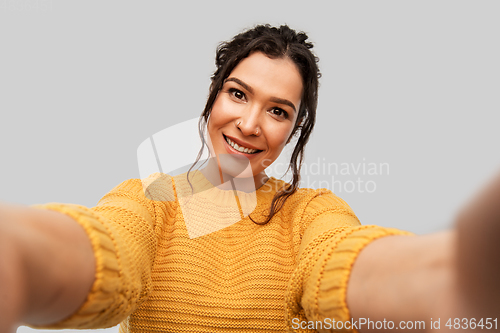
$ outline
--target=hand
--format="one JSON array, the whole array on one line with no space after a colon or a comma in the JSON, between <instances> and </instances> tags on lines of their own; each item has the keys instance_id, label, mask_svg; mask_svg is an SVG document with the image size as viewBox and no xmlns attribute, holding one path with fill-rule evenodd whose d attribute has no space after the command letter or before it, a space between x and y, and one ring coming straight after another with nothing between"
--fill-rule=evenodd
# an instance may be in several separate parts
<instances>
[{"instance_id":1,"label":"hand","mask_svg":"<svg viewBox=\"0 0 500 333\"><path fill-rule=\"evenodd\" d=\"M354 318L369 318L373 320L391 320L395 322L411 320L428 321L432 318L478 318L498 318L500 310L500 240L500 175L458 215L456 229L428 235L412 237L399 236L385 237L374 241L361 251L352 269L348 286L347 299L351 313ZM442 325L441 330L450 330Z\"/></svg>"},{"instance_id":2,"label":"hand","mask_svg":"<svg viewBox=\"0 0 500 333\"><path fill-rule=\"evenodd\" d=\"M95 272L94 256L90 242L83 228L71 218L57 212L35 208L0 204L0 333L10 333L14 326L23 323L34 325L48 325L60 321L75 312L85 300L94 280Z\"/></svg>"},{"instance_id":3,"label":"hand","mask_svg":"<svg viewBox=\"0 0 500 333\"><path fill-rule=\"evenodd\" d=\"M458 286L463 292L464 301L471 307L469 317L478 316L496 318L500 313L500 283L500 173L460 214L457 220L458 239L457 260Z\"/></svg>"}]
</instances>

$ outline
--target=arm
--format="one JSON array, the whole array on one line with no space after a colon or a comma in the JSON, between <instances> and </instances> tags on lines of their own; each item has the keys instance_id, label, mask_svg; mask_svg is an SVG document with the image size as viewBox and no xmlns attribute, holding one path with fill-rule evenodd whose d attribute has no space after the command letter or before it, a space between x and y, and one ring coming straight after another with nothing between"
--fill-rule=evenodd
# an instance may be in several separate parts
<instances>
[{"instance_id":1,"label":"arm","mask_svg":"<svg viewBox=\"0 0 500 333\"><path fill-rule=\"evenodd\" d=\"M300 245L296 268L292 275L286 297L286 313L289 329L294 332L306 332L303 324L301 328L298 323L317 322L324 323L324 332L332 330L332 320L346 322L351 318L346 305L345 293L351 268L358 254L364 247L375 239L391 235L404 235L408 233L394 229L385 228L374 226L362 226L350 207L342 200L328 191L317 196L310 201L303 213L296 209L301 217L304 230Z\"/></svg>"},{"instance_id":2,"label":"arm","mask_svg":"<svg viewBox=\"0 0 500 333\"><path fill-rule=\"evenodd\" d=\"M49 324L63 319L77 310L83 303L94 281L95 262L91 244L84 230L73 219L60 213L25 207L0 205L0 292L2 296L0 306L0 332L4 333L12 325L18 322L36 325Z\"/></svg>"},{"instance_id":3,"label":"arm","mask_svg":"<svg viewBox=\"0 0 500 333\"><path fill-rule=\"evenodd\" d=\"M403 237L397 236L381 238L372 242L361 251L355 262L350 275L347 293L347 302L352 318L368 318L373 321L391 320L397 325L402 321L424 321L428 330L431 317L434 321L440 318L463 318L465 314L459 307L456 276L454 272L455 265L456 233L449 231L424 236L412 237ZM367 331L361 328L361 332Z\"/></svg>"},{"instance_id":4,"label":"arm","mask_svg":"<svg viewBox=\"0 0 500 333\"><path fill-rule=\"evenodd\" d=\"M500 296L500 241L500 176L459 215L456 229L436 234L409 238L401 237L388 237L374 241L361 252L355 263L350 276L347 300L353 318L369 318L373 320L392 320L397 323L401 320L423 320L428 324L431 318L445 320L449 318L496 318L500 312L498 300Z\"/></svg>"},{"instance_id":5,"label":"arm","mask_svg":"<svg viewBox=\"0 0 500 333\"><path fill-rule=\"evenodd\" d=\"M9 231L0 235L0 247L3 238L7 239L10 255L6 256L0 251L0 265L11 267L14 262L28 263L14 274L0 266L0 276L7 283L0 282L0 291L12 299L22 299L24 303L11 310L9 323L22 320L31 326L43 328L102 328L114 326L123 320L148 298L152 285L151 271L155 261L158 239L172 202L147 199L152 196L158 199L170 199L172 192L167 198L155 196L156 192L164 193L172 190L170 176L149 179L155 186L148 187L148 198L144 195L143 183L139 180L131 180L124 182L105 195L94 208L65 204L49 204L38 207L44 209L26 209L26 223L9 223L9 217L15 221L22 220L18 215L4 213L0 227ZM57 301L46 286L61 287L66 280L71 280L69 290L74 307ZM79 250L80 243L85 243L90 249L91 262L85 262L93 268L90 272L83 273L81 263L73 262L73 257L90 255L88 251ZM13 281L33 281L34 289L24 283L16 285L18 292L8 288L2 289L3 285L13 286ZM52 267L63 279L51 274L47 267ZM1 307L11 307L10 302L0 303ZM45 296L37 307L39 294ZM0 325L6 326L5 321L1 316ZM78 283L81 289L75 290L74 283ZM71 237L72 233L78 234L77 239ZM4 257L10 261L3 265ZM63 259L52 262L58 256ZM86 280L83 286L78 280ZM64 313L57 313L61 307ZM64 293L56 296L63 297Z\"/></svg>"}]
</instances>

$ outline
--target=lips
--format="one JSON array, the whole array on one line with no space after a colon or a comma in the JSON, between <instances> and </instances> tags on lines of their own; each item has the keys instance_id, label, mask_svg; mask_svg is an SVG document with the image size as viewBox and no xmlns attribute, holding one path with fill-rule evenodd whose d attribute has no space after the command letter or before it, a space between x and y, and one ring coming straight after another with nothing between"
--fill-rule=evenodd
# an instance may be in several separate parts
<instances>
[{"instance_id":1,"label":"lips","mask_svg":"<svg viewBox=\"0 0 500 333\"><path fill-rule=\"evenodd\" d=\"M258 154L264 150L257 149L256 147L238 140L234 138L230 137L227 136L223 134L224 139L225 143L226 149L229 153L236 154L240 154L250 158Z\"/></svg>"},{"instance_id":2,"label":"lips","mask_svg":"<svg viewBox=\"0 0 500 333\"><path fill-rule=\"evenodd\" d=\"M240 146L251 149L260 150L259 148L250 144L233 137L223 134L223 135L225 139L229 139L234 142Z\"/></svg>"}]
</instances>

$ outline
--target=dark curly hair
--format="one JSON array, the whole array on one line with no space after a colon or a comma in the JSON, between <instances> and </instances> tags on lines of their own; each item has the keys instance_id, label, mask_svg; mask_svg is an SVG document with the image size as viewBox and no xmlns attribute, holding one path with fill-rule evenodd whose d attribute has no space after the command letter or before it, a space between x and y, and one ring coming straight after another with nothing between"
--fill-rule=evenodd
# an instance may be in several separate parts
<instances>
[{"instance_id":1,"label":"dark curly hair","mask_svg":"<svg viewBox=\"0 0 500 333\"><path fill-rule=\"evenodd\" d=\"M281 209L285 202L298 188L300 180L300 171L303 159L305 146L313 129L315 123L320 73L317 65L318 59L311 51L313 44L307 41L308 37L304 32L297 32L286 25L282 25L278 28L267 25L259 25L237 35L231 40L220 44L217 49L216 56L216 70L212 76L208 99L199 121L199 131L203 144L197 158L195 165L202 155L205 144L204 137L204 129L207 123L214 103L225 80L240 62L254 52L261 52L273 59L286 57L292 60L299 70L303 82L303 92L296 122L291 134L289 140L295 135L300 135L293 151L287 171L292 169L293 175L292 182L281 189L275 194L270 207L269 213L264 221L260 222L254 220L249 216L252 221L257 224L266 224Z\"/></svg>"}]
</instances>

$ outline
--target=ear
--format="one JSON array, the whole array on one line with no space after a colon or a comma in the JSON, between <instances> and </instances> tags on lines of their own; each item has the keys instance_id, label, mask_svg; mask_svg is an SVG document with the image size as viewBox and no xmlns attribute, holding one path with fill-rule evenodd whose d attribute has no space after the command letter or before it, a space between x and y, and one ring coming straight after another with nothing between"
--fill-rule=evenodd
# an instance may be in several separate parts
<instances>
[{"instance_id":1,"label":"ear","mask_svg":"<svg viewBox=\"0 0 500 333\"><path fill-rule=\"evenodd\" d=\"M306 117L304 115L297 124L297 127L302 126L304 124L305 120Z\"/></svg>"},{"instance_id":2,"label":"ear","mask_svg":"<svg viewBox=\"0 0 500 333\"><path fill-rule=\"evenodd\" d=\"M286 143L287 144L288 144L296 133L299 127L301 127L305 121L305 117L302 117L301 120L296 123L296 126L289 137Z\"/></svg>"}]
</instances>

